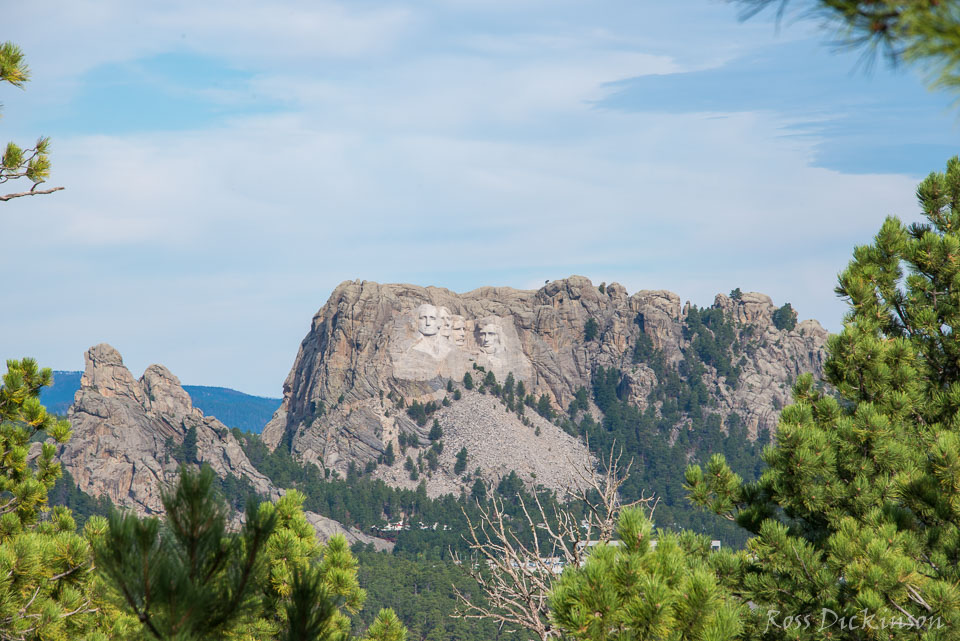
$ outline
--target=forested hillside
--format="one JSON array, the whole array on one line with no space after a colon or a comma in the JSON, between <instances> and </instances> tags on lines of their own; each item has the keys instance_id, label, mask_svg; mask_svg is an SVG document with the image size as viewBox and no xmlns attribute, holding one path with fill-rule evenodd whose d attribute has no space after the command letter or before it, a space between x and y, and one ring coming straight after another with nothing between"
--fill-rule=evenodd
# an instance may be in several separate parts
<instances>
[{"instance_id":1,"label":"forested hillside","mask_svg":"<svg viewBox=\"0 0 960 641\"><path fill-rule=\"evenodd\" d=\"M280 404L280 399L255 396L243 393L229 388L191 385L182 386L190 396L194 406L198 408L207 416L213 416L229 427L253 433L260 433Z\"/></svg>"},{"instance_id":2,"label":"forested hillside","mask_svg":"<svg viewBox=\"0 0 960 641\"><path fill-rule=\"evenodd\" d=\"M41 390L40 400L50 412L61 416L66 415L68 409L73 402L76 391L80 389L80 379L83 373L79 371L62 371L58 370L53 373L53 384Z\"/></svg>"}]
</instances>

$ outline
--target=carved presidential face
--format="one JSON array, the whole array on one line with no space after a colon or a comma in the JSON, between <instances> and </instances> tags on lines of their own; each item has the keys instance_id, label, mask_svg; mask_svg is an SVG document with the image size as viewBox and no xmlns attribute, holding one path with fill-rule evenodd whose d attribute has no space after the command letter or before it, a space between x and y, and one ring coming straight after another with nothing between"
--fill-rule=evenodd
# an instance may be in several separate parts
<instances>
[{"instance_id":1,"label":"carved presidential face","mask_svg":"<svg viewBox=\"0 0 960 641\"><path fill-rule=\"evenodd\" d=\"M417 314L418 320L418 331L425 336L432 336L437 334L439 328L438 319L438 309L433 305L427 304L423 304L419 306Z\"/></svg>"},{"instance_id":2,"label":"carved presidential face","mask_svg":"<svg viewBox=\"0 0 960 641\"><path fill-rule=\"evenodd\" d=\"M466 330L466 322L463 316L457 315L451 316L451 337L455 345L461 347L465 344Z\"/></svg>"},{"instance_id":3,"label":"carved presidential face","mask_svg":"<svg viewBox=\"0 0 960 641\"><path fill-rule=\"evenodd\" d=\"M451 337L452 325L452 316L449 310L444 307L438 307L438 314L439 334L443 337L448 339Z\"/></svg>"},{"instance_id":4,"label":"carved presidential face","mask_svg":"<svg viewBox=\"0 0 960 641\"><path fill-rule=\"evenodd\" d=\"M501 336L502 330L496 323L486 323L481 328L479 333L481 350L489 354L498 351L501 345Z\"/></svg>"}]
</instances>

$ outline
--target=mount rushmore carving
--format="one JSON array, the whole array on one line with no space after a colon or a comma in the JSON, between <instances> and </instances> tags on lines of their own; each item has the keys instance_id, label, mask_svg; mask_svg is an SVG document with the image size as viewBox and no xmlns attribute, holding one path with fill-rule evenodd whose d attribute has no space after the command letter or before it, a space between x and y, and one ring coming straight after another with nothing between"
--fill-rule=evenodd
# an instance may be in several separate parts
<instances>
[{"instance_id":1,"label":"mount rushmore carving","mask_svg":"<svg viewBox=\"0 0 960 641\"><path fill-rule=\"evenodd\" d=\"M528 379L532 373L532 365L522 349L518 335L511 322L496 316L488 316L478 319L468 319L461 315L452 313L447 307L424 303L415 308L400 312L395 319L393 331L390 338L393 373L399 379L422 381L438 377L459 378L476 366L492 372L501 380L510 373L521 380Z\"/></svg>"}]
</instances>

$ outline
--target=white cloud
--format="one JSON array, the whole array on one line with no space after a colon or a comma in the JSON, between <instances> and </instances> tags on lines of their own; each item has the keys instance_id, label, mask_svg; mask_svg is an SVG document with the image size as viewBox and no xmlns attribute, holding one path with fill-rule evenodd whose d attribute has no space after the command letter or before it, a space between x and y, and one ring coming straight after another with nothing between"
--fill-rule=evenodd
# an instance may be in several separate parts
<instances>
[{"instance_id":1,"label":"white cloud","mask_svg":"<svg viewBox=\"0 0 960 641\"><path fill-rule=\"evenodd\" d=\"M392 5L363 9L358 3L327 0L298 0L279 3L264 3L253 0L169 0L161 3L114 0L53 0L41 3L45 19L38 21L39 3L12 5L4 9L5 36L23 46L36 73L59 78L73 78L98 66L169 52L193 52L221 58L255 69L276 69L278 65L311 65L320 60L362 57L386 52L415 25L413 10Z\"/></svg>"},{"instance_id":2,"label":"white cloud","mask_svg":"<svg viewBox=\"0 0 960 641\"><path fill-rule=\"evenodd\" d=\"M899 176L850 175L809 167L815 138L784 135L796 125L776 113L696 114L625 114L595 107L615 80L721 65L733 46L712 43L703 24L689 26L703 41L669 43L669 32L607 13L595 22L564 14L573 3L554 5L551 19L504 25L489 16L535 10L550 3L433 3L452 13L467 9L490 18L444 30L452 18L432 15L427 3L410 8L369 3L297 2L268 6L250 1L199 3L181 1L159 4L104 2L49 3L57 18L37 27L21 4L5 13L13 39L27 46L34 66L70 82L99 65L172 51L201 52L255 72L251 90L284 100L288 113L221 120L207 129L105 136L75 135L56 139L54 179L68 191L16 204L17 215L0 222L7 238L0 268L10 273L42 257L31 279L15 279L10 296L18 302L0 315L0 355L32 354L56 367L79 367L81 350L99 341L114 342L137 372L154 360L163 362L188 383L228 385L260 394L277 394L311 317L338 281L355 278L435 284L465 291L488 283L521 286L577 273L638 289L670 288L702 305L734 287L762 290L835 327L841 309L832 296L834 276L847 262L853 244L867 241L887 213L913 213L913 179Z\"/></svg>"},{"instance_id":3,"label":"white cloud","mask_svg":"<svg viewBox=\"0 0 960 641\"><path fill-rule=\"evenodd\" d=\"M389 135L365 137L362 132L290 117L244 121L214 131L131 138L63 141L58 175L71 191L25 205L18 235L43 234L57 265L13 293L24 305L6 313L0 324L0 337L18 337L16 346L41 355L51 341L78 352L100 339L127 343L135 362L161 360L189 381L228 384L259 393L276 393L312 314L339 280L350 278L415 282L469 289L491 281L521 286L531 272L555 279L577 272L632 288L670 288L702 305L735 286L762 290L836 326L839 308L831 293L836 272L847 262L852 244L866 241L887 212L912 212L912 180L893 176L850 176L806 166L807 151L795 141L777 136L780 124L768 114L742 114L721 119L699 115L637 117L603 111L597 135L566 141L480 141L450 136ZM67 315L34 327L37 297L71 301ZM1 259L4 269L28 259L35 249L23 244ZM189 154L197 149L211 150L210 156ZM15 331L34 326L26 338Z\"/></svg>"}]
</instances>

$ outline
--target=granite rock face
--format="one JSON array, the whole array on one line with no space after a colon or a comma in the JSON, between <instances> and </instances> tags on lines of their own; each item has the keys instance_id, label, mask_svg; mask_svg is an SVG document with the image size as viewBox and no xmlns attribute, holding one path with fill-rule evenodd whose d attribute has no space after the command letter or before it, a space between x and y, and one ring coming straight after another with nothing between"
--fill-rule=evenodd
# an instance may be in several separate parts
<instances>
[{"instance_id":1,"label":"granite rock face","mask_svg":"<svg viewBox=\"0 0 960 641\"><path fill-rule=\"evenodd\" d=\"M197 435L197 457L200 462L209 464L220 477L232 476L248 478L258 493L273 498L279 497L279 492L264 475L255 469L228 428L213 417L206 417L194 406L177 378L161 365L150 365L138 382L124 365L118 351L104 343L88 349L81 386L68 413L74 434L61 453L61 461L83 491L95 496L106 494L117 505L132 508L141 514L161 513L160 485L175 480L178 466L167 451L169 445L181 445L189 428L195 428Z\"/></svg>"},{"instance_id":2,"label":"granite rock face","mask_svg":"<svg viewBox=\"0 0 960 641\"><path fill-rule=\"evenodd\" d=\"M460 384L466 372L479 379L491 371L501 383L510 373L538 398L545 394L558 411L566 408L580 387L590 388L592 374L598 366L621 369L632 401L645 408L657 374L644 362L634 362L634 346L644 334L672 368L682 361L691 344L683 329L691 306L668 291L641 291L631 295L616 282L601 289L584 277L574 276L531 290L485 287L461 295L441 288L359 281L342 282L315 316L284 384L283 403L261 435L269 447L288 446L299 459L344 472L352 462L362 467L381 456L391 443L399 456L399 437L415 442L413 458L425 451L427 429L411 421L401 408L415 402L441 402L448 394L447 385L458 387L465 398L435 413L446 435L440 466L426 483L431 495L457 490L461 483L448 469L459 446L468 447L471 473L477 465L488 480L495 481L506 471L514 468L529 482L563 490L578 483L569 465L550 462L551 474L535 465L540 458L560 447L564 460L581 463L590 459L584 445L547 421L541 421L539 437L531 425L540 418L529 413L528 426L489 398L486 405ZM779 408L789 402L791 382L802 372L822 373L827 333L816 321L802 321L791 331L778 330L771 319L776 308L766 295L745 293L737 301L720 294L713 303L736 328L740 377L736 387L726 386L709 365L703 380L715 396L717 413L738 412L753 437L760 428L775 429ZM397 486L409 483L397 468L378 467L376 474ZM585 340L588 320L596 324L596 338Z\"/></svg>"},{"instance_id":3,"label":"granite rock face","mask_svg":"<svg viewBox=\"0 0 960 641\"><path fill-rule=\"evenodd\" d=\"M274 501L283 493L255 468L230 430L215 418L206 416L196 408L176 377L161 365L150 365L138 381L124 365L120 353L106 343L88 349L81 386L68 413L74 435L62 448L60 459L82 490L94 496L107 495L117 505L134 509L140 515L160 514L163 510L160 495L161 484L175 481L179 466L167 450L182 444L189 429L195 428L197 436L197 460L209 464L220 477L234 476L248 479L258 494ZM321 515L306 511L305 515L323 541L340 532L351 542L371 543L379 550L391 550L394 543L368 535ZM238 527L244 515L238 513L231 521Z\"/></svg>"},{"instance_id":4,"label":"granite rock face","mask_svg":"<svg viewBox=\"0 0 960 641\"><path fill-rule=\"evenodd\" d=\"M319 537L325 541L337 534L342 534L350 545L359 542L365 545L372 544L377 551L392 551L395 543L380 538L368 535L353 527L346 527L337 521L310 511L305 511L304 514L307 520L313 527Z\"/></svg>"}]
</instances>

